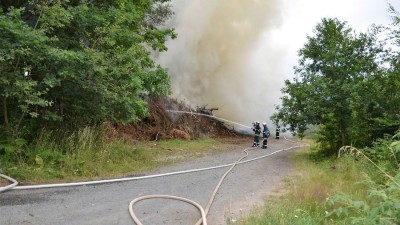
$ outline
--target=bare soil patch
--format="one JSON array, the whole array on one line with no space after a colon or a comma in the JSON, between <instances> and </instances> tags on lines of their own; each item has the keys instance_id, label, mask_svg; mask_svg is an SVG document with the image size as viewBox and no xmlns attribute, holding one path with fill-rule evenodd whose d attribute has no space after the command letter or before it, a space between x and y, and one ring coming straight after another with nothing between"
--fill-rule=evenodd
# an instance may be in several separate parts
<instances>
[{"instance_id":1,"label":"bare soil patch","mask_svg":"<svg viewBox=\"0 0 400 225\"><path fill-rule=\"evenodd\" d=\"M1 177L0 178L0 187L6 186L10 184L7 180Z\"/></svg>"}]
</instances>

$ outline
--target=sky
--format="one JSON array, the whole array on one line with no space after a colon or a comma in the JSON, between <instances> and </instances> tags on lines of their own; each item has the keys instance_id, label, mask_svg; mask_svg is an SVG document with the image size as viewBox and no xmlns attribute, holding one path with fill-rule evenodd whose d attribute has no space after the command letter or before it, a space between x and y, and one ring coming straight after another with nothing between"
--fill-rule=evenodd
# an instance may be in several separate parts
<instances>
[{"instance_id":1,"label":"sky","mask_svg":"<svg viewBox=\"0 0 400 225\"><path fill-rule=\"evenodd\" d=\"M293 77L293 72L292 67L297 63L297 52L305 43L307 34L311 35L313 29L324 17L337 18L342 21L347 21L349 26L358 32L365 32L373 24L390 25L392 21L388 9L388 3L394 6L400 12L400 1L396 0L323 0L283 0L282 11L283 22L280 27L272 32L273 41L282 47L286 52L284 61L287 66L285 71L286 77ZM263 36L271 35L267 33Z\"/></svg>"},{"instance_id":2,"label":"sky","mask_svg":"<svg viewBox=\"0 0 400 225\"><path fill-rule=\"evenodd\" d=\"M387 0L245 0L172 0L173 9L176 15L166 24L176 29L179 38L167 42L168 51L160 54L157 60L160 64L168 69L171 79L173 97L178 99L194 107L199 106L216 107L220 109L213 112L216 116L248 126L255 121L266 122L270 128L273 125L269 118L274 112L275 105L280 105L281 89L286 78L290 80L294 77L293 68L297 62L297 51L303 47L306 41L307 34L311 35L314 27L325 17L337 18L341 21L347 21L349 26L359 32L367 30L373 23L386 25L391 23L391 18L387 10L389 1L396 9L400 10L400 0ZM237 127L237 129L249 129L244 127Z\"/></svg>"}]
</instances>

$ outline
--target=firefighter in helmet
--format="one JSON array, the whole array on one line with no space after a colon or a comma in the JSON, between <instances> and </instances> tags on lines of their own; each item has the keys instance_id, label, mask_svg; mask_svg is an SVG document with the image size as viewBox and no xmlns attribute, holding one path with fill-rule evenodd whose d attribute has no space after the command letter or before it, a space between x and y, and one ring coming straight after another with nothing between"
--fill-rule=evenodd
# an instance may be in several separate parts
<instances>
[{"instance_id":1,"label":"firefighter in helmet","mask_svg":"<svg viewBox=\"0 0 400 225\"><path fill-rule=\"evenodd\" d=\"M261 132L260 122L258 121L253 123L253 126L252 130L253 130L255 134L254 135L254 141L252 147L256 147L259 146L259 139Z\"/></svg>"},{"instance_id":2,"label":"firefighter in helmet","mask_svg":"<svg viewBox=\"0 0 400 225\"><path fill-rule=\"evenodd\" d=\"M268 128L266 123L263 123L263 143L262 147L263 149L267 149L267 144L268 138L270 135L270 133L269 128Z\"/></svg>"}]
</instances>

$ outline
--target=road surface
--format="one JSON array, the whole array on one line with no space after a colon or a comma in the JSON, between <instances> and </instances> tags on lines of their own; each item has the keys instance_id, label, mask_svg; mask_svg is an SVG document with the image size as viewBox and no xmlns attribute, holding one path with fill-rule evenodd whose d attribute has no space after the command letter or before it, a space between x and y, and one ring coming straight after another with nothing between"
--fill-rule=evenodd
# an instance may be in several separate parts
<instances>
[{"instance_id":1,"label":"road surface","mask_svg":"<svg viewBox=\"0 0 400 225\"><path fill-rule=\"evenodd\" d=\"M128 206L131 200L139 196L156 194L173 195L191 199L205 207L214 189L221 177L230 167L226 167L218 169L147 179L108 184L31 190L12 190L0 194L0 225L7 225L114 225L124 225L135 224L129 215ZM221 187L207 217L209 225L225 225L227 220L234 220L245 215L253 207L262 205L266 196L279 189L282 179L289 174L292 167L290 156L295 150L281 152L265 158L251 162L237 165L227 177ZM197 209L185 203L171 200L153 199L137 203L134 207L136 213L143 223L149 225L165 224L176 225L187 225L194 224L201 217ZM144 175L164 173L219 165L232 163L244 155L243 150L251 145L252 141L250 137L247 142L240 143L231 150L218 154L195 159L149 172ZM283 139L278 140L270 138L268 149L255 148L249 151L248 159L255 158L282 149L297 145Z\"/></svg>"}]
</instances>

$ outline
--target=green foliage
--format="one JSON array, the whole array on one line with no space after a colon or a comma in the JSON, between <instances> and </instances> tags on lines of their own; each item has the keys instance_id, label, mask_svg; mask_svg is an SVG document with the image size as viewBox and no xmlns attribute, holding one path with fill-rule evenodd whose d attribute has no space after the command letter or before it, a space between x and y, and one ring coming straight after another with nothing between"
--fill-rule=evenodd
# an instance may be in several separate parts
<instances>
[{"instance_id":1,"label":"green foliage","mask_svg":"<svg viewBox=\"0 0 400 225\"><path fill-rule=\"evenodd\" d=\"M300 209L300 205L293 205L288 199L284 199L280 201L274 201L269 204L262 213L254 213L244 221L241 221L237 224L242 225L278 225L276 224L284 225L288 224L297 225L313 225L328 224L326 223L322 223L323 219L323 215L319 215L307 212L307 211ZM231 222L230 225L236 224L238 223ZM306 208L306 204L301 205ZM335 223L338 224L346 224L344 223Z\"/></svg>"},{"instance_id":2,"label":"green foliage","mask_svg":"<svg viewBox=\"0 0 400 225\"><path fill-rule=\"evenodd\" d=\"M368 192L366 200L353 200L351 196L344 194L337 194L327 200L326 204L329 206L340 205L330 212L327 216L343 216L350 217L351 224L357 224L364 225L368 224L372 225L397 224L400 220L400 173L398 173L393 180L384 185L379 185L370 180L365 181L370 188Z\"/></svg>"},{"instance_id":3,"label":"green foliage","mask_svg":"<svg viewBox=\"0 0 400 225\"><path fill-rule=\"evenodd\" d=\"M26 146L27 142L25 139L19 138L15 138L17 139L9 140L4 140L1 142L0 143L0 155L2 155L1 153L3 150L3 155L8 158L9 157L11 157L16 156L16 158L20 158L19 155L20 156L24 147Z\"/></svg>"},{"instance_id":4,"label":"green foliage","mask_svg":"<svg viewBox=\"0 0 400 225\"><path fill-rule=\"evenodd\" d=\"M42 59L48 54L48 49L46 45L48 39L43 32L34 29L22 21L21 17L22 9L12 9L6 16L0 12L0 31L1 35L0 44L0 96L2 103L1 111L4 127L2 127L6 132L3 137L16 137L21 127L23 119L27 116L37 118L38 114L34 109L51 106L52 102L43 96L48 92L51 84L46 80L41 84L36 80L30 78L30 72L33 66L43 63Z\"/></svg>"},{"instance_id":5,"label":"green foliage","mask_svg":"<svg viewBox=\"0 0 400 225\"><path fill-rule=\"evenodd\" d=\"M210 139L203 139L187 141L180 140L176 140L152 142L142 142L133 144L131 140L127 142L113 136L107 132L107 127L99 126L101 127L85 127L73 132L63 130L51 131L44 129L34 138L34 142L28 143L22 140L18 140L19 148L18 158L14 157L3 157L4 152L0 151L0 172L8 175L20 181L26 181L30 183L53 182L59 180L67 181L88 180L94 179L97 177L119 177L149 170L181 161L185 159L201 156L206 149L209 155L212 148L214 153L218 151L214 148L222 143L216 140Z\"/></svg>"},{"instance_id":6,"label":"green foliage","mask_svg":"<svg viewBox=\"0 0 400 225\"><path fill-rule=\"evenodd\" d=\"M35 142L29 144L25 143L21 150L21 156L19 161L11 160L15 158L2 158L0 170L1 173L6 173L20 180L28 179L32 181L63 179L69 180L74 177L91 177L108 174L119 173L123 174L132 171L137 171L146 168L151 168L155 164L149 161L152 157L149 152L142 148L138 148L123 143L117 139L110 140L107 136L104 128L94 128L86 127L71 133L60 130L57 132L42 130L39 137L35 138Z\"/></svg>"},{"instance_id":7,"label":"green foliage","mask_svg":"<svg viewBox=\"0 0 400 225\"><path fill-rule=\"evenodd\" d=\"M167 0L116 1L91 1L47 0L43 1L27 0L1 3L3 9L0 13L0 128L1 137L9 139L23 138L30 141L36 132L45 126L55 128L77 128L97 124L105 120L123 123L135 121L147 115L147 106L144 96L148 95L153 96L170 94L169 78L165 69L155 64L151 57L152 51L166 51L165 41L176 36L172 29L165 29L157 27L172 14Z\"/></svg>"},{"instance_id":8,"label":"green foliage","mask_svg":"<svg viewBox=\"0 0 400 225\"><path fill-rule=\"evenodd\" d=\"M316 161L310 160L310 150L308 148L296 152L292 159L295 164L295 168L296 174L285 178L285 185L284 192L279 192L278 196L274 195L266 200L264 209L263 210L253 214L248 218L240 220L238 224L250 225L275 224L302 224L306 225L311 224L342 225L349 224L349 217L325 217L329 212L330 208L324 203L329 195L329 193L340 192L340 191L357 198L362 198L366 192L366 185L358 181L364 180L364 175L359 171L364 171L373 174L375 171L366 163L356 160L352 157L347 155L338 159L331 157L332 158Z\"/></svg>"},{"instance_id":9,"label":"green foliage","mask_svg":"<svg viewBox=\"0 0 400 225\"><path fill-rule=\"evenodd\" d=\"M363 155L376 166L378 170L383 172L380 175L387 179L378 178L374 180L370 178L366 179L363 183L369 188L365 199L356 200L350 195L343 193L339 193L329 198L326 202L327 205L333 208L327 215L327 217L343 217L341 216L350 217L351 224L397 224L400 220L400 164L398 160L400 145L400 141L393 139L389 145L387 141L380 141L376 143L374 147L370 148L365 151L368 156ZM393 165L391 166L381 167L380 165ZM377 159L376 163L370 159ZM395 137L400 136L399 132Z\"/></svg>"},{"instance_id":10,"label":"green foliage","mask_svg":"<svg viewBox=\"0 0 400 225\"><path fill-rule=\"evenodd\" d=\"M377 148L377 153L386 148L386 152L381 152L386 157L380 157L382 161L378 161L374 164L362 157L357 157L347 154L338 157L316 161L310 161L310 150L298 152L293 158L297 174L286 179L286 192L280 196L267 199L265 209L254 212L247 218L239 220L239 224L333 224L358 224L362 225L385 224L397 224L400 220L400 184L399 163L393 164L398 167L388 167L385 173L375 166L385 164L386 158L392 152L388 148L399 148L398 133L395 138L378 141L370 150Z\"/></svg>"},{"instance_id":11,"label":"green foliage","mask_svg":"<svg viewBox=\"0 0 400 225\"><path fill-rule=\"evenodd\" d=\"M396 172L396 169L399 168L400 162L400 144L399 133L393 137L387 137L384 139L379 139L374 143L372 147L368 147L363 149L363 151L368 158L375 162L378 162L380 167L384 168L387 171L392 171Z\"/></svg>"},{"instance_id":12,"label":"green foliage","mask_svg":"<svg viewBox=\"0 0 400 225\"><path fill-rule=\"evenodd\" d=\"M398 62L394 64L396 54L385 49L383 44L377 38L381 33L381 27L372 27L369 32L356 34L347 24L336 19L324 19L315 27L314 36L307 36L308 41L299 52L299 63L295 70L297 77L293 82L287 80L282 91L285 95L282 99L282 106L277 108L277 112L270 118L275 121L281 121L284 126L289 125L291 131L296 134L303 135L308 126L313 125L318 126L318 141L328 154L334 154L341 146L350 145L361 147L371 145L376 138L383 137L385 133L392 134L400 127L400 115L398 110L400 106Z\"/></svg>"}]
</instances>

